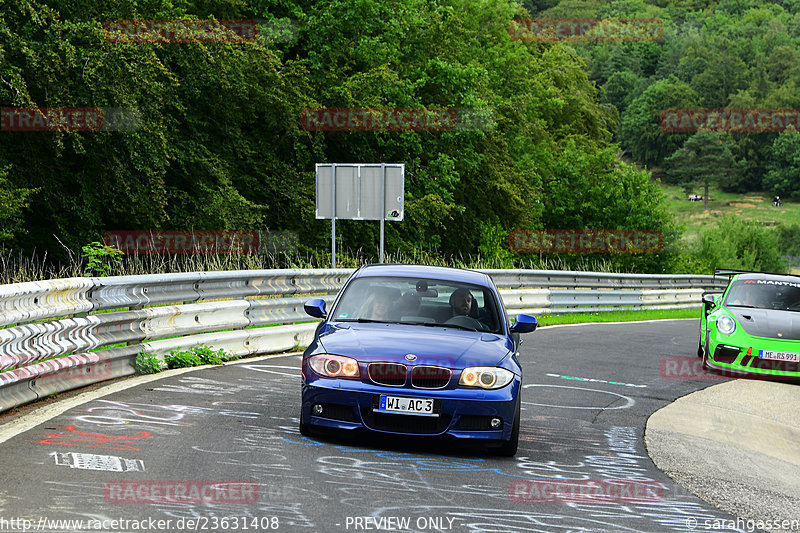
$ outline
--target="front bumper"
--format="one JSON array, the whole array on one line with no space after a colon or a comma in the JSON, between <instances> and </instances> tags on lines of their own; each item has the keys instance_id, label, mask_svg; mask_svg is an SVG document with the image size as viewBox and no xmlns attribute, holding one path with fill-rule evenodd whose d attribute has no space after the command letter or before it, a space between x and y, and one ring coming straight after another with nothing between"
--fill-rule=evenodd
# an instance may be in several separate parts
<instances>
[{"instance_id":1,"label":"front bumper","mask_svg":"<svg viewBox=\"0 0 800 533\"><path fill-rule=\"evenodd\" d=\"M758 350L769 350L793 353L800 353L800 341L762 338L739 333L738 328L733 335L723 335L709 329L705 362L707 367L732 376L754 376L777 379L800 379L800 362L784 361L760 358Z\"/></svg>"},{"instance_id":2,"label":"front bumper","mask_svg":"<svg viewBox=\"0 0 800 533\"><path fill-rule=\"evenodd\" d=\"M511 435L520 387L520 377L515 377L514 381L499 390L490 390L459 388L432 390L401 387L397 388L374 385L354 380L318 378L304 380L302 387L302 408L304 422L312 426L343 430L367 430L379 433L415 436L448 436L460 439L508 440ZM432 398L436 417L374 412L380 394L413 398ZM498 430L491 429L489 422L494 417L502 419L502 428ZM315 403L322 405L323 413L319 416L312 414L312 407Z\"/></svg>"}]
</instances>

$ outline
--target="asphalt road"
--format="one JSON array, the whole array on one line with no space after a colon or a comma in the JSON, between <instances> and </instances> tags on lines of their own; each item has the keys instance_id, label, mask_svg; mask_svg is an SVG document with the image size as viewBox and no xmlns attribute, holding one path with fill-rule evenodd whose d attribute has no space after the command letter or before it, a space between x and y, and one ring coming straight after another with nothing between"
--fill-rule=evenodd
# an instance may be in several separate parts
<instances>
[{"instance_id":1,"label":"asphalt road","mask_svg":"<svg viewBox=\"0 0 800 533\"><path fill-rule=\"evenodd\" d=\"M643 433L648 415L679 397L720 381L693 378L698 321L678 321L544 328L526 336L521 350L524 384L520 449L516 458L496 458L467 447L402 439L303 438L297 430L299 402L299 356L286 356L202 369L169 377L93 399L0 444L0 531L131 531L473 531L596 532L736 531L735 518L688 494L655 467L644 448ZM163 501L176 491L186 491L180 504ZM58 525L57 520L84 521Z\"/></svg>"}]
</instances>

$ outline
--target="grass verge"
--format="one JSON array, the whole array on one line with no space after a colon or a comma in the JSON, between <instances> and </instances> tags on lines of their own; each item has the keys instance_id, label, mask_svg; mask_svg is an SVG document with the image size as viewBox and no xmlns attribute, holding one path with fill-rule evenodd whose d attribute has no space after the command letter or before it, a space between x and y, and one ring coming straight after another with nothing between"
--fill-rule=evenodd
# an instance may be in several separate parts
<instances>
[{"instance_id":1,"label":"grass verge","mask_svg":"<svg viewBox=\"0 0 800 533\"><path fill-rule=\"evenodd\" d=\"M670 319L699 318L700 314L700 308L695 309L657 310L637 310L584 313L569 313L553 315L541 315L536 317L540 326L547 326L561 324L569 324L603 322L621 322L647 320Z\"/></svg>"}]
</instances>

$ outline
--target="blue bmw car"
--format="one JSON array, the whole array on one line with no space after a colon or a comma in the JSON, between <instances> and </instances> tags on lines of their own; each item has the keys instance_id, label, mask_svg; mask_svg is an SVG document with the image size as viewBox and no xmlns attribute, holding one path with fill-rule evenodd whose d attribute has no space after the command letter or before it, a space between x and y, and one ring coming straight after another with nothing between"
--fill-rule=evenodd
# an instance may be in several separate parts
<instances>
[{"instance_id":1,"label":"blue bmw car","mask_svg":"<svg viewBox=\"0 0 800 533\"><path fill-rule=\"evenodd\" d=\"M519 334L533 331L538 324L534 316L520 315L511 327L497 289L488 275L469 270L411 265L367 265L358 269L348 280L328 312L324 299L306 301L305 310L311 316L323 319L303 357L300 432L306 436L320 429L349 431L362 430L395 435L446 436L483 443L500 455L513 456L517 450L520 421L520 398L522 371L517 358Z\"/></svg>"}]
</instances>

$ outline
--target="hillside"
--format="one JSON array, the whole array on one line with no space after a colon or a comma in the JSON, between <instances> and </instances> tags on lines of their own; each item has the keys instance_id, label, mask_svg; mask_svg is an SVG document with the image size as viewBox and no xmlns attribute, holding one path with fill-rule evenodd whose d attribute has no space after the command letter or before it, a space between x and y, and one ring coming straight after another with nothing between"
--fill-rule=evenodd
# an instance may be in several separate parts
<instances>
[{"instance_id":1,"label":"hillside","mask_svg":"<svg viewBox=\"0 0 800 533\"><path fill-rule=\"evenodd\" d=\"M780 236L778 240L779 251L781 256L799 256L794 239L785 239L789 227L800 223L800 203L784 200L782 207L773 207L772 202L772 195L764 192L732 193L722 191L717 188L710 188L709 210L704 210L704 201L688 201L688 196L682 187L666 184L660 184L666 196L666 202L669 210L684 230L682 241L687 244L697 240L705 230L718 226L726 216L734 216L739 219L753 222L761 227L769 228ZM789 260L788 265L794 273L800 273L800 259ZM697 187L691 194L703 195L702 187Z\"/></svg>"}]
</instances>

